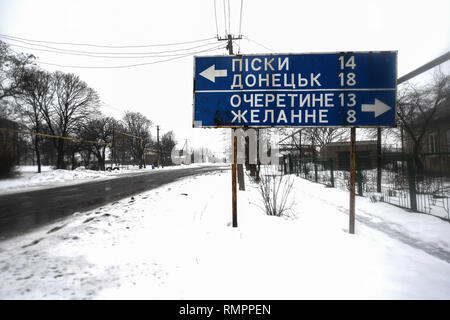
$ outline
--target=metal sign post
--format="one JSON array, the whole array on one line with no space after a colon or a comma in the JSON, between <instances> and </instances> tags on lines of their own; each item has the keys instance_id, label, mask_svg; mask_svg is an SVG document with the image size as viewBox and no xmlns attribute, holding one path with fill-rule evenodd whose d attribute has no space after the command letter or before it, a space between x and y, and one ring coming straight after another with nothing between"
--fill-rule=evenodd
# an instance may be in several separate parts
<instances>
[{"instance_id":1,"label":"metal sign post","mask_svg":"<svg viewBox=\"0 0 450 320\"><path fill-rule=\"evenodd\" d=\"M237 185L236 181L237 171L237 138L235 134L236 129L232 129L232 143L233 147L232 178L232 224L233 228L238 226L237 221Z\"/></svg>"},{"instance_id":2,"label":"metal sign post","mask_svg":"<svg viewBox=\"0 0 450 320\"><path fill-rule=\"evenodd\" d=\"M352 126L351 130L351 134L350 157L350 195L349 218L349 233L354 235L355 229L355 191L356 169L356 128Z\"/></svg>"}]
</instances>

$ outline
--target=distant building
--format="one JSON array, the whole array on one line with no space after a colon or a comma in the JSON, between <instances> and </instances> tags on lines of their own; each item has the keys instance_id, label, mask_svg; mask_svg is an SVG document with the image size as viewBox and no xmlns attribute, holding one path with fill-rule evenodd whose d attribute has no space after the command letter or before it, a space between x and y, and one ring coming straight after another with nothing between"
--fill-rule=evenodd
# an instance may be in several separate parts
<instances>
[{"instance_id":1,"label":"distant building","mask_svg":"<svg viewBox=\"0 0 450 320\"><path fill-rule=\"evenodd\" d=\"M321 149L320 154L320 159L323 161L328 161L332 160L334 168L338 170L348 170L350 165L350 142L331 142L326 145ZM356 152L357 164L358 168L363 169L369 169L376 168L377 150L377 140L373 141L356 141Z\"/></svg>"},{"instance_id":2,"label":"distant building","mask_svg":"<svg viewBox=\"0 0 450 320\"><path fill-rule=\"evenodd\" d=\"M279 153L282 155L290 154L294 157L297 158L314 158L315 154L317 154L317 150L311 145L305 144L299 145L283 143L279 145Z\"/></svg>"},{"instance_id":3,"label":"distant building","mask_svg":"<svg viewBox=\"0 0 450 320\"><path fill-rule=\"evenodd\" d=\"M12 130L17 130L18 124L12 121L4 119L0 119L0 176L5 176L9 175L12 169L17 163L19 159L19 149L18 134Z\"/></svg>"},{"instance_id":4,"label":"distant building","mask_svg":"<svg viewBox=\"0 0 450 320\"><path fill-rule=\"evenodd\" d=\"M17 144L18 142L17 133L12 130L18 130L18 124L15 122L5 119L1 119L0 117L0 148L1 146L0 152L4 152L13 153L17 150Z\"/></svg>"}]
</instances>

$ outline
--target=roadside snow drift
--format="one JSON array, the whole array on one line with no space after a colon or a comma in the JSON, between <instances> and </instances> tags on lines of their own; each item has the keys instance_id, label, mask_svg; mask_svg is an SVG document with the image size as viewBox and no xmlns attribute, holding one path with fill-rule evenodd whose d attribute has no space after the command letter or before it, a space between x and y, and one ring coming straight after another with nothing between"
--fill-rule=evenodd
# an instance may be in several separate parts
<instances>
[{"instance_id":1,"label":"roadside snow drift","mask_svg":"<svg viewBox=\"0 0 450 320\"><path fill-rule=\"evenodd\" d=\"M4 194L30 191L38 189L42 189L82 183L92 181L114 179L118 177L154 172L164 170L176 170L186 168L186 165L162 167L152 169L152 166L140 169L136 166L127 166L119 170L105 171L86 170L83 166L75 169L76 170L54 169L48 166L42 166L42 173L37 173L37 166L22 166L18 167L18 176L13 178L5 179L0 179L0 194ZM189 167L194 167L206 165L214 166L224 165L222 164L214 164L198 163L196 164L190 164Z\"/></svg>"}]
</instances>

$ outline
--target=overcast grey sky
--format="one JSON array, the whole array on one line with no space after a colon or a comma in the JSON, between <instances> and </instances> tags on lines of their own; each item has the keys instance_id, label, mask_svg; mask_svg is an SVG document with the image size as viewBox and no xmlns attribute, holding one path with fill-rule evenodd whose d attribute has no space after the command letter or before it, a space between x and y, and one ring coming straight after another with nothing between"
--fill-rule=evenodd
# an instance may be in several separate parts
<instances>
[{"instance_id":1,"label":"overcast grey sky","mask_svg":"<svg viewBox=\"0 0 450 320\"><path fill-rule=\"evenodd\" d=\"M404 1L385 0L369 1L332 0L296 1L243 0L242 34L276 52L285 53L384 50L398 50L398 75L402 75L450 50L450 0ZM47 0L0 0L0 34L37 40L84 43L104 45L137 45L181 42L214 37L216 32L213 0L177 1ZM212 150L219 150L221 129L192 129L192 119L193 57L187 57L167 62L124 69L85 69L56 67L42 64L42 68L76 73L100 94L102 100L111 107L101 107L104 113L119 118L122 110L139 111L161 127L163 132L173 129L179 142L189 139L193 145L207 144ZM90 66L112 66L155 61L168 58L138 59L104 59L59 54L14 47L16 51L32 53L38 57L38 61L67 65ZM241 0L230 0L231 34L238 34ZM270 52L266 48L247 40L241 40L240 53L259 53ZM218 28L220 37L225 34L223 0L216 0ZM167 47L151 47L138 52L167 51ZM108 49L78 48L64 46L69 49L104 51ZM203 54L226 54L226 49L221 49ZM216 40L212 39L210 46L202 47L191 51L214 47ZM151 134L157 134L154 127Z\"/></svg>"}]
</instances>

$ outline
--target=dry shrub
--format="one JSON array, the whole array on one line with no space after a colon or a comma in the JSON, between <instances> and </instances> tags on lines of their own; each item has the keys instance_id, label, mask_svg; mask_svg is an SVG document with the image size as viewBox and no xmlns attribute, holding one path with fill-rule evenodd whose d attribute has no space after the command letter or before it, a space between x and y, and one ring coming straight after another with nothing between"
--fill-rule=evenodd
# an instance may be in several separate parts
<instances>
[{"instance_id":1,"label":"dry shrub","mask_svg":"<svg viewBox=\"0 0 450 320\"><path fill-rule=\"evenodd\" d=\"M258 186L258 190L261 196L264 207L263 208L267 215L274 216L288 216L294 203L290 196L294 182L292 178L286 175L283 175L269 166L265 166L263 171L260 175L260 180Z\"/></svg>"}]
</instances>

